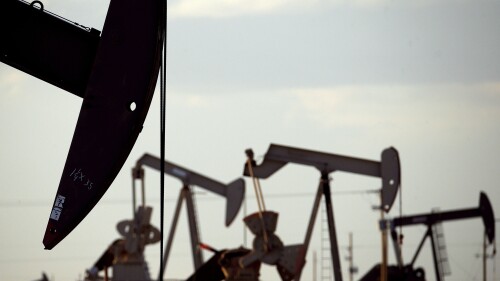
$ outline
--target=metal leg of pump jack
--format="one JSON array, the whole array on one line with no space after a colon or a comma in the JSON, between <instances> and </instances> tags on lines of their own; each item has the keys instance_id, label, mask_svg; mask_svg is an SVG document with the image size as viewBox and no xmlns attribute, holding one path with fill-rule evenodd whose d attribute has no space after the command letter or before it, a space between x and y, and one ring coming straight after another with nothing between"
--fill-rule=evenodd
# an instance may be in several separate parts
<instances>
[{"instance_id":1,"label":"metal leg of pump jack","mask_svg":"<svg viewBox=\"0 0 500 281\"><path fill-rule=\"evenodd\" d=\"M203 257L201 251L198 250L199 241L198 230L194 209L194 205L192 196L190 188L186 185L184 185L180 192L177 203L167 242L165 249L163 263L163 268L165 273L166 269L166 266L173 241L182 204L183 200L186 200L187 209L189 224L191 239L192 250L193 258L193 263L196 270L203 264Z\"/></svg>"},{"instance_id":2,"label":"metal leg of pump jack","mask_svg":"<svg viewBox=\"0 0 500 281\"><path fill-rule=\"evenodd\" d=\"M334 281L342 281L342 276L338 246L333 210L331 198L331 194L329 180L327 173L322 173L321 181L323 186L323 192L325 199L326 208L328 221L330 241L331 254L332 258L332 264L334 271Z\"/></svg>"},{"instance_id":3,"label":"metal leg of pump jack","mask_svg":"<svg viewBox=\"0 0 500 281\"><path fill-rule=\"evenodd\" d=\"M320 182L314 203L313 208L305 238L304 243L305 248L304 253L305 254L309 245L310 241L321 199L321 196L324 196L325 200L329 231L332 262L332 266L334 271L334 281L342 281L342 277L339 253L338 248L338 244L335 225L332 202L331 199L330 183L329 182L328 173L322 173ZM295 279L298 281L300 280L300 275Z\"/></svg>"},{"instance_id":4,"label":"metal leg of pump jack","mask_svg":"<svg viewBox=\"0 0 500 281\"><path fill-rule=\"evenodd\" d=\"M436 241L435 241L433 233L432 228L430 225L427 233L429 236L431 241L432 249L433 261L435 269L436 279L436 281L442 281L442 278L441 273L439 269L437 254L436 249Z\"/></svg>"},{"instance_id":5,"label":"metal leg of pump jack","mask_svg":"<svg viewBox=\"0 0 500 281\"><path fill-rule=\"evenodd\" d=\"M317 190L317 191L313 205L313 207L305 237L303 245L304 245L304 250L302 259L305 261L305 256L307 252L310 241L314 227L314 223L315 223L319 207L323 193L323 186L321 182L320 183ZM296 278L296 281L300 281L301 273L300 271Z\"/></svg>"},{"instance_id":6,"label":"metal leg of pump jack","mask_svg":"<svg viewBox=\"0 0 500 281\"><path fill-rule=\"evenodd\" d=\"M169 255L173 241L174 236L179 216L181 207L182 207L182 203L184 198L183 193L183 189L181 189L177 202L176 207L169 234L166 246L165 247L163 262L163 268L164 274L166 271L166 266Z\"/></svg>"},{"instance_id":7,"label":"metal leg of pump jack","mask_svg":"<svg viewBox=\"0 0 500 281\"><path fill-rule=\"evenodd\" d=\"M189 225L193 259L195 270L199 268L203 263L203 257L202 253L199 248L200 241L197 220L197 216L195 212L194 201L192 195L191 189L187 186L183 188L185 195L184 193L187 209Z\"/></svg>"}]
</instances>

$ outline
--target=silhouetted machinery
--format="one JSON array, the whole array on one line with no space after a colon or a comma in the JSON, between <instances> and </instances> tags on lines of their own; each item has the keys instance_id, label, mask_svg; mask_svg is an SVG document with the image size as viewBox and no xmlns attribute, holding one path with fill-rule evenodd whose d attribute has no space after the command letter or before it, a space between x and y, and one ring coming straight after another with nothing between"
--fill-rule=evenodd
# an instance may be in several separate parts
<instances>
[{"instance_id":1,"label":"silhouetted machinery","mask_svg":"<svg viewBox=\"0 0 500 281\"><path fill-rule=\"evenodd\" d=\"M111 0L102 32L77 24L46 11L42 1L2 0L0 6L0 26L4 27L0 44L0 61L80 97L83 101L71 144L51 211L43 240L46 249L51 249L64 239L89 213L108 189L121 169L138 137L151 103L160 67L165 28L164 15L166 0ZM244 174L253 178L267 178L290 162L315 167L320 173L320 180L304 243L299 245L285 246L274 232L278 214L264 209L245 218L245 223L255 236L252 250L240 248L216 252L206 264L197 248L200 242L196 235L196 223L192 215L193 204L189 184L197 184L227 198L226 226L233 220L240 207L245 188L241 179L226 186L168 162L166 172L181 179L183 184L172 226L174 230L182 201L186 199L192 237L193 257L196 271L190 279L217 280L257 280L261 262L277 265L282 280L299 280L310 240L321 197L325 199L335 281L342 281L340 261L330 191L329 174L340 171L382 178L381 199L381 211L389 212L400 185L400 168L398 152L392 147L382 151L381 161L373 161L271 144L262 163L257 166L250 151ZM435 246L440 241L435 236L438 222L481 216L485 224L487 237L491 244L494 238L494 220L492 208L485 194L481 194L480 208L403 217L381 223L383 235L387 229L415 224L426 224L428 229L411 263L405 267L402 262L399 245L395 242L398 265L388 269L389 280L423 280L425 275L421 270L413 270L413 264L427 237L431 238L437 281L442 280L444 272L438 259L439 251ZM96 268L109 266L109 253L113 258L113 266L119 267L120 257L127 256L127 261L143 262L142 253L144 246L158 240L157 231L149 223L151 209L143 204L136 211L134 198L134 219L119 224L119 231L124 237L111 245ZM142 164L158 169L158 159L147 155L139 161L133 177L140 180ZM369 273L361 280L377 280ZM171 231L168 245L172 243L173 235ZM125 265L122 274L131 268ZM113 277L121 278L120 272Z\"/></svg>"},{"instance_id":2,"label":"silhouetted machinery","mask_svg":"<svg viewBox=\"0 0 500 281\"><path fill-rule=\"evenodd\" d=\"M123 237L114 241L96 262L92 268L88 270L86 280L101 280L124 281L128 280L143 281L151 280L148 269L147 263L144 258L145 246L158 242L160 238L160 232L150 224L152 208L145 205L145 175L143 167L147 166L159 170L161 160L149 154L145 154L137 161L136 166L132 169L133 181L132 187L133 191L132 203L134 212L134 219L122 221L117 226L117 230ZM196 216L194 200L191 188L194 185L226 198L226 216L225 223L228 227L236 216L241 206L245 191L245 185L243 179L239 178L226 185L195 172L168 161L164 161L165 173L181 180L182 186L164 254L163 265L165 269L175 233L181 207L185 199L186 203L192 249L194 268L198 269L204 262L199 246L200 242L198 225ZM136 208L136 180L140 180L141 184L142 204ZM107 268L113 268L112 279L108 275ZM99 271L104 271L104 277L98 275Z\"/></svg>"},{"instance_id":3,"label":"silhouetted machinery","mask_svg":"<svg viewBox=\"0 0 500 281\"><path fill-rule=\"evenodd\" d=\"M201 242L199 236L199 232L195 209L194 199L192 193L191 186L195 185L225 198L226 200L226 209L225 224L227 228L234 220L241 207L245 192L245 184L243 179L239 178L226 185L183 167L164 160L165 169L165 173L170 175L178 179L182 182L182 187L178 199L164 254L163 267L165 270L173 240L179 216L183 201L186 200L187 215L189 222L189 226L192 250L194 268L196 269L200 267L204 261L199 246ZM145 154L136 162L136 166L133 170L134 179L137 179L144 183L144 175L143 166L147 166L160 171L160 159L149 154Z\"/></svg>"},{"instance_id":4,"label":"silhouetted machinery","mask_svg":"<svg viewBox=\"0 0 500 281\"><path fill-rule=\"evenodd\" d=\"M383 151L380 162L301 149L279 145L271 144L262 163L258 164L254 161L252 151L247 149L247 159L244 169L244 175L251 177L254 183L259 207L259 212L247 216L244 220L246 225L255 236L252 249L240 248L219 251L212 249L215 255L195 272L187 281L201 280L208 281L230 280L239 281L258 281L260 265L264 263L276 266L282 281L299 280L305 263L305 258L311 237L321 198L324 197L327 208L332 260L336 280L342 280L339 255L330 193L329 174L336 171L342 171L382 178L381 200L383 211L389 211L392 205L399 187L400 178L399 153L393 148L389 148ZM321 176L304 243L289 246L285 246L275 233L278 215L277 213L266 210L258 179L268 177L288 163L294 163L311 166L319 170Z\"/></svg>"},{"instance_id":5,"label":"silhouetted machinery","mask_svg":"<svg viewBox=\"0 0 500 281\"><path fill-rule=\"evenodd\" d=\"M436 280L440 281L444 280L444 276L450 273L442 229L441 223L447 221L481 217L485 227L485 234L490 244L494 244L495 234L495 219L492 206L486 194L481 191L478 208L465 209L404 216L396 218L392 220L384 220L380 222L381 228L390 228L394 248L397 259L397 265L388 267L388 281L414 281L426 280L425 273L422 268L414 268L416 260L427 238L430 238L433 258L435 268ZM427 229L410 263L403 266L400 243L395 228L413 225L422 225L426 225ZM380 265L376 265L359 281L372 281L379 280L380 272Z\"/></svg>"},{"instance_id":6,"label":"silhouetted machinery","mask_svg":"<svg viewBox=\"0 0 500 281\"><path fill-rule=\"evenodd\" d=\"M43 242L46 249L52 249L74 229L94 207L112 183L126 160L141 130L152 99L160 67L165 25L162 21L162 11L166 9L165 1L155 0L111 0L102 32L77 24L46 11L41 1L28 2L17 0L2 0L0 6L0 24L3 28L0 43L0 61L83 98L82 106L59 185L50 214Z\"/></svg>"},{"instance_id":7,"label":"silhouetted machinery","mask_svg":"<svg viewBox=\"0 0 500 281\"><path fill-rule=\"evenodd\" d=\"M288 163L293 163L315 167L320 173L320 177L319 184L303 246L304 248L301 252L301 263L305 265L305 259L310 241L321 198L324 196L328 221L332 261L332 265L334 272L334 280L338 281L342 280L340 260L331 197L329 174L334 172L340 171L382 178L381 199L381 207L383 211L388 212L392 206L400 185L400 169L399 156L397 150L393 148L385 149L382 153L380 162L314 151L280 145L275 144L271 144L265 155L262 163L258 165L250 158L252 170L249 165L245 165L244 175L260 178L267 178L280 169ZM301 270L296 275L294 280L300 280ZM253 159L253 152L248 151L249 157Z\"/></svg>"},{"instance_id":8,"label":"silhouetted machinery","mask_svg":"<svg viewBox=\"0 0 500 281\"><path fill-rule=\"evenodd\" d=\"M44 271L43 273L42 271L42 275L41 279L33 280L36 281L49 281L49 279Z\"/></svg>"},{"instance_id":9,"label":"silhouetted machinery","mask_svg":"<svg viewBox=\"0 0 500 281\"><path fill-rule=\"evenodd\" d=\"M147 264L144 255L145 246L159 242L161 238L160 231L150 223L152 212L152 208L144 205L138 207L132 220L123 220L117 224L117 230L122 238L114 240L92 267L87 272L86 281L103 280L123 281L130 280L137 280L146 281L151 280ZM112 279L108 275L108 268L112 268ZM98 275L99 271L104 271L104 278Z\"/></svg>"},{"instance_id":10,"label":"silhouetted machinery","mask_svg":"<svg viewBox=\"0 0 500 281\"><path fill-rule=\"evenodd\" d=\"M301 262L301 255L304 248L302 244L292 245L284 245L280 238L275 233L277 222L278 214L271 211L264 211L254 213L244 218L245 224L255 236L252 249L241 247L232 249L216 250L202 243L201 247L209 250L215 253L212 257L189 277L187 281L203 280L204 281L259 281L261 263L275 266L282 280L287 281L295 280L296 276L301 270L303 266Z\"/></svg>"}]
</instances>

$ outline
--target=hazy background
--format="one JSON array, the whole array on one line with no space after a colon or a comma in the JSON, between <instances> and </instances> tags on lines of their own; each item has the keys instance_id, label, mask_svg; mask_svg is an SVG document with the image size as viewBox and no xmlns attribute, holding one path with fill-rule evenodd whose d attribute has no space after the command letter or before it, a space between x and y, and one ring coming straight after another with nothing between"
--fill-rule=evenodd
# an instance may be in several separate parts
<instances>
[{"instance_id":1,"label":"hazy background","mask_svg":"<svg viewBox=\"0 0 500 281\"><path fill-rule=\"evenodd\" d=\"M393 146L399 150L402 169L402 206L396 202L389 216L429 212L434 206L444 210L478 207L479 191L486 191L498 215L500 170L498 164L500 153L500 2L484 0L401 1L381 0L326 1L272 0L169 0L168 34L166 159L225 183L241 176L247 147L261 160L270 143L274 143L379 161L383 149ZM115 228L117 222L132 218L130 169L144 152L159 155L159 98L156 94L142 133L118 177L95 209L67 238L51 251L43 250L42 239L81 105L81 99L1 63L0 68L0 174L2 181L0 188L0 280L35 280L45 271L52 280L78 280L114 239L120 237ZM380 260L380 237L377 224L379 214L371 208L380 202L373 192L382 186L379 179L338 172L332 174L333 200L344 280L348 280L346 257L349 231L354 235L354 262L359 268L358 279ZM320 173L310 167L289 164L269 179L261 182L267 208L280 213L277 234L287 245L303 242ZM443 223L452 274L445 280L481 280L481 255L484 229L480 218ZM243 208L231 228L224 228L224 199L197 189L197 206L202 240L216 248L237 247L244 244ZM109 1L45 0L44 8L86 26L102 29ZM184 208L165 278L187 278L193 270ZM159 172L148 169L146 173L147 204L154 207L153 224L159 227ZM321 220L318 216L302 280L313 280L313 251L317 254L319 280L321 253ZM404 228L404 260L409 263L425 230L422 225ZM168 231L181 182L167 176L165 226ZM430 246L428 241L415 265L425 267L428 280L435 279ZM160 248L158 244L146 249L152 278L158 274ZM251 180L247 179L247 215L257 210ZM491 258L488 262L489 280L499 280L500 262ZM280 280L275 269L265 265L260 280ZM395 263L392 246L389 250L391 263Z\"/></svg>"}]
</instances>

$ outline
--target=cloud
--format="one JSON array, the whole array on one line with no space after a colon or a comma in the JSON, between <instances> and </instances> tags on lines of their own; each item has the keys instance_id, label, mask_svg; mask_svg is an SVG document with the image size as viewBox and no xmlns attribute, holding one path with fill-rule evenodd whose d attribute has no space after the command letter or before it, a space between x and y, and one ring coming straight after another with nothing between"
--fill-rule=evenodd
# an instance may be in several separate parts
<instances>
[{"instance_id":1,"label":"cloud","mask_svg":"<svg viewBox=\"0 0 500 281\"><path fill-rule=\"evenodd\" d=\"M210 106L210 101L207 97L199 95L190 95L186 97L185 96L184 102L188 107L193 108L204 108Z\"/></svg>"},{"instance_id":2,"label":"cloud","mask_svg":"<svg viewBox=\"0 0 500 281\"><path fill-rule=\"evenodd\" d=\"M175 18L178 17L201 17L218 18L231 17L259 13L266 13L282 7L287 3L283 0L216 0L212 1L196 0L183 0L169 7L171 15Z\"/></svg>"},{"instance_id":3,"label":"cloud","mask_svg":"<svg viewBox=\"0 0 500 281\"><path fill-rule=\"evenodd\" d=\"M169 7L169 16L176 18L188 17L193 18L199 17L210 18L224 18L260 14L265 14L289 12L304 12L310 10L320 10L326 7L337 6L339 5L361 7L369 7L378 6L383 3L387 3L387 0L326 0L328 1L312 0L305 1L297 0L215 0L211 1L197 0L181 0Z\"/></svg>"},{"instance_id":4,"label":"cloud","mask_svg":"<svg viewBox=\"0 0 500 281\"><path fill-rule=\"evenodd\" d=\"M215 102L209 96L197 94L185 93L180 94L169 94L167 97L167 103L173 105L171 106L182 108L187 110L192 109L206 109L213 108Z\"/></svg>"},{"instance_id":5,"label":"cloud","mask_svg":"<svg viewBox=\"0 0 500 281\"><path fill-rule=\"evenodd\" d=\"M211 1L199 0L181 0L169 6L169 16L173 18L225 18L252 15L298 12L303 13L309 11L320 11L326 8L337 7L370 8L379 7L389 4L396 4L389 0L310 0L306 1L300 0L215 0ZM401 5L418 6L431 6L433 2L428 0L424 0L417 3L405 3Z\"/></svg>"},{"instance_id":6,"label":"cloud","mask_svg":"<svg viewBox=\"0 0 500 281\"><path fill-rule=\"evenodd\" d=\"M500 117L500 83L486 83L482 84L444 84L408 86L404 85L389 85L345 86L316 89L295 89L291 91L296 101L293 112L288 115L296 119L305 118L314 123L329 129L350 128L362 130L395 131L415 136L424 131L428 134L433 132L443 134L460 131L483 133L493 129L492 134L499 133L496 124Z\"/></svg>"}]
</instances>

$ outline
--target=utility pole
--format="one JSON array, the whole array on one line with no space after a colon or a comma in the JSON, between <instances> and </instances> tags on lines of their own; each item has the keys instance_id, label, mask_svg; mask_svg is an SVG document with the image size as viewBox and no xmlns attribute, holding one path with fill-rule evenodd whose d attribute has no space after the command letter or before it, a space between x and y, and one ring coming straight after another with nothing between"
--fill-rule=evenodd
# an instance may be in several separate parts
<instances>
[{"instance_id":1,"label":"utility pole","mask_svg":"<svg viewBox=\"0 0 500 281\"><path fill-rule=\"evenodd\" d=\"M348 258L349 262L349 280L352 281L353 281L354 268L353 265L353 236L351 231L349 234L349 248L348 246L349 256Z\"/></svg>"},{"instance_id":2,"label":"utility pole","mask_svg":"<svg viewBox=\"0 0 500 281\"><path fill-rule=\"evenodd\" d=\"M353 250L353 234L351 231L349 234L349 238L348 255L346 259L347 259L349 263L349 268L348 266L349 272L349 281L353 281L354 279L354 273L355 275L358 271L358 268L354 265Z\"/></svg>"}]
</instances>

